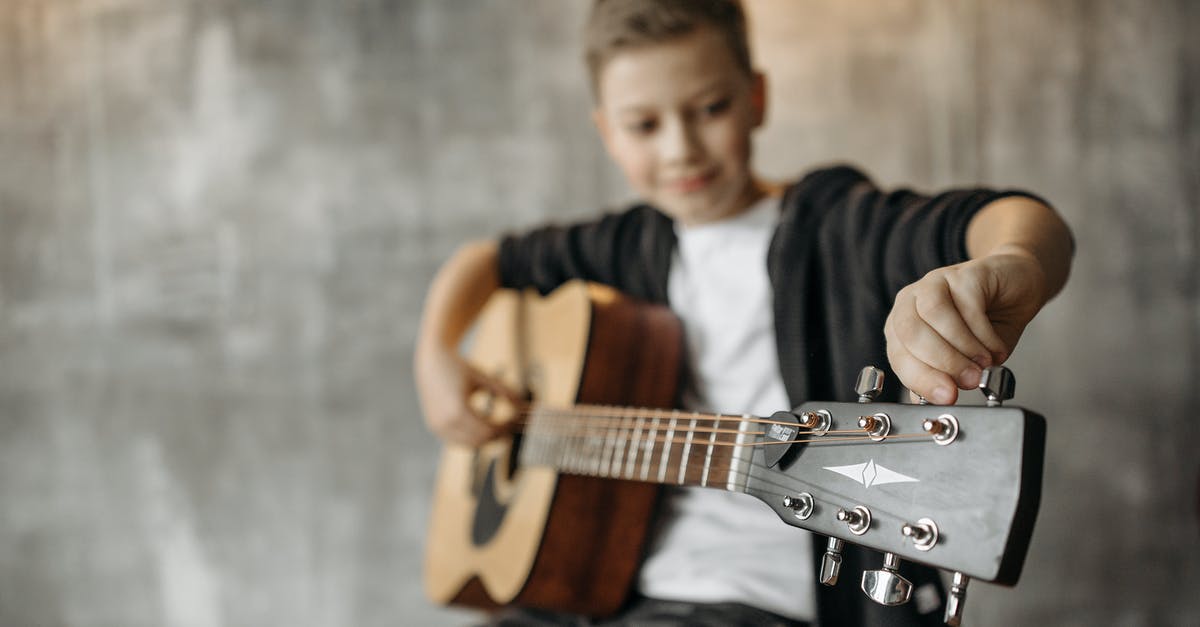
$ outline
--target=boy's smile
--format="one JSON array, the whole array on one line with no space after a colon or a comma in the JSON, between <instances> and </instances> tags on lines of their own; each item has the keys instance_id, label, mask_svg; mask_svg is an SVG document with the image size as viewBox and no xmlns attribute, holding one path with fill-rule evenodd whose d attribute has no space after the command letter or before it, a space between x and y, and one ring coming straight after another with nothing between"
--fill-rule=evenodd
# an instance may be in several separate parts
<instances>
[{"instance_id":1,"label":"boy's smile","mask_svg":"<svg viewBox=\"0 0 1200 627\"><path fill-rule=\"evenodd\" d=\"M664 43L631 48L614 56L601 71L598 83L599 101L593 117L609 152L635 190L643 198L683 224L692 225L721 219L737 214L762 196L750 172L751 134L762 123L765 86L761 75L750 76L738 67L725 41L713 29L703 28Z\"/></svg>"}]
</instances>

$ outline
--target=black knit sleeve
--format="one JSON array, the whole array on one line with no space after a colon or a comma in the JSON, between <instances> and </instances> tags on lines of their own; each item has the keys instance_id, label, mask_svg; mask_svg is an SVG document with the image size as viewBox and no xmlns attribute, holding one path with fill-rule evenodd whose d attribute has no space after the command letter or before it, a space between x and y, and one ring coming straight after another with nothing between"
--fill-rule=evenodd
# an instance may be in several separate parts
<instances>
[{"instance_id":1,"label":"black knit sleeve","mask_svg":"<svg viewBox=\"0 0 1200 627\"><path fill-rule=\"evenodd\" d=\"M506 235L500 242L498 268L501 286L508 288L535 288L542 294L547 294L567 281L578 279L607 284L631 296L656 302L665 302L666 271L673 235L670 219L651 207L640 205L622 212L605 214L597 220L569 225L549 225L518 235Z\"/></svg>"},{"instance_id":2,"label":"black knit sleeve","mask_svg":"<svg viewBox=\"0 0 1200 627\"><path fill-rule=\"evenodd\" d=\"M1045 202L1036 196L1019 190L953 189L931 196L904 189L887 192L880 190L868 178L862 177L839 190L842 196L833 200L834 207L822 226L822 240L842 239L841 245L835 248L847 256L842 262L853 268L858 279L875 285L893 295L931 270L968 260L966 237L968 225L979 210L991 202L1010 196L1024 196Z\"/></svg>"}]
</instances>

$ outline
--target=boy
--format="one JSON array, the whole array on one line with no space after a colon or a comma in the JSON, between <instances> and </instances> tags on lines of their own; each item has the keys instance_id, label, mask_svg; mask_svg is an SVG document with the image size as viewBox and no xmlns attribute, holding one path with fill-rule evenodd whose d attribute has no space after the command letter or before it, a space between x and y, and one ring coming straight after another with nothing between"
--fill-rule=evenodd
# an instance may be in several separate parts
<instances>
[{"instance_id":1,"label":"boy","mask_svg":"<svg viewBox=\"0 0 1200 627\"><path fill-rule=\"evenodd\" d=\"M954 403L959 389L976 388L982 369L1006 361L1028 321L1065 284L1073 245L1068 229L1051 208L1028 194L961 189L929 197L907 191L881 192L862 174L846 166L818 170L787 186L762 181L750 169L751 135L764 122L765 79L752 69L741 8L735 0L601 0L595 4L586 29L587 57L595 99L594 122L609 153L645 203L595 221L466 245L442 267L429 290L414 365L427 423L442 439L475 446L497 434L497 428L471 413L464 399L487 381L461 361L455 348L476 314L497 287L535 287L544 293L575 277L609 284L634 297L671 306L685 325L690 379L682 404L689 410L767 415L811 399L847 399L860 366L887 363L894 374L884 397L897 399L896 381L937 405ZM677 489L666 497L659 527L639 577L637 600L611 624L939 624L940 608L928 601L888 609L868 602L854 586L815 589L812 547L805 536L747 497L713 490ZM572 624L570 618L516 611L513 623ZM917 589L940 590L932 570L905 570ZM847 549L846 567L861 569L879 558L861 556Z\"/></svg>"}]
</instances>

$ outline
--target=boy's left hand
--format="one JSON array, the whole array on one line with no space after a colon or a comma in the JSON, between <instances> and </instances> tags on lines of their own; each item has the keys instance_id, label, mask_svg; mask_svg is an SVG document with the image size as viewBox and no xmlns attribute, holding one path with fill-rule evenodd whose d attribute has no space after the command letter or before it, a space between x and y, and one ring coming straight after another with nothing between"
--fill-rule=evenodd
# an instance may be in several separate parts
<instances>
[{"instance_id":1,"label":"boy's left hand","mask_svg":"<svg viewBox=\"0 0 1200 627\"><path fill-rule=\"evenodd\" d=\"M933 270L898 293L884 328L890 365L904 386L935 404L954 404L959 390L978 387L983 368L1002 364L1011 354L1024 329L1046 301L1046 276L1037 258L1026 249L1016 246L1001 246L987 255L958 264Z\"/></svg>"}]
</instances>

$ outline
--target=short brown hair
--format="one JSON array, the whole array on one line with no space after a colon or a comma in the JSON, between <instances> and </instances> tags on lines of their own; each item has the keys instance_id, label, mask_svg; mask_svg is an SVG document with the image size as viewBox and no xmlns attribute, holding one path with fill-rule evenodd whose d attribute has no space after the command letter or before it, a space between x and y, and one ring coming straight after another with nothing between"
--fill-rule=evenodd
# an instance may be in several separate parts
<instances>
[{"instance_id":1,"label":"short brown hair","mask_svg":"<svg viewBox=\"0 0 1200 627\"><path fill-rule=\"evenodd\" d=\"M701 26L712 27L727 43L737 65L749 75L752 71L745 17L739 0L595 0L584 30L585 58L594 98L599 99L599 78L604 65L622 49L663 42L692 33Z\"/></svg>"}]
</instances>

